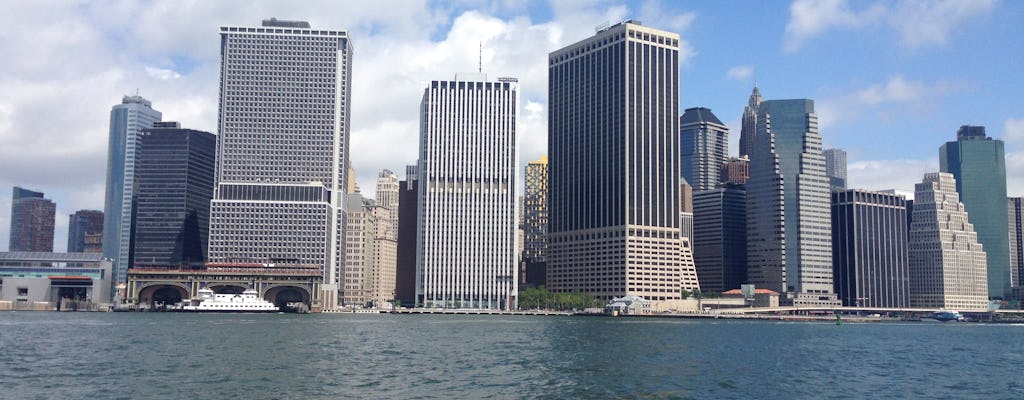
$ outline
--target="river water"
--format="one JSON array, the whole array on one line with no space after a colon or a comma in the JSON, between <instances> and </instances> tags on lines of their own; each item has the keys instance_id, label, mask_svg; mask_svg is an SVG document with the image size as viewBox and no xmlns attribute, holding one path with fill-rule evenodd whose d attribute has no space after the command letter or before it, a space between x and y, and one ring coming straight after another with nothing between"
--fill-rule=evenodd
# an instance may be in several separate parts
<instances>
[{"instance_id":1,"label":"river water","mask_svg":"<svg viewBox=\"0 0 1024 400\"><path fill-rule=\"evenodd\" d=\"M904 323L852 324L639 318L427 315L262 315L228 314L0 312L0 398L134 399L163 397L185 399L372 399L578 398L585 399L639 398L816 399L879 398L1024 399L1024 326L951 323Z\"/></svg>"}]
</instances>

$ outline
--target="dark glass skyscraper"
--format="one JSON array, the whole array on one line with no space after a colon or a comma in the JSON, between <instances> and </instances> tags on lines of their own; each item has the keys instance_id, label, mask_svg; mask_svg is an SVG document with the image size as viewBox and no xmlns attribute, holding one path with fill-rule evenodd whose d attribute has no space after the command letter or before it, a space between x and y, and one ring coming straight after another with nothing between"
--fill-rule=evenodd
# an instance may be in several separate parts
<instances>
[{"instance_id":1,"label":"dark glass skyscraper","mask_svg":"<svg viewBox=\"0 0 1024 400\"><path fill-rule=\"evenodd\" d=\"M747 281L746 257L746 191L743 184L727 183L716 189L694 193L693 201L694 259L702 292L720 292L738 288Z\"/></svg>"},{"instance_id":2,"label":"dark glass skyscraper","mask_svg":"<svg viewBox=\"0 0 1024 400\"><path fill-rule=\"evenodd\" d=\"M14 186L13 190L9 244L9 251L53 252L54 227L56 207L52 201L44 198L44 193L33 191Z\"/></svg>"},{"instance_id":3,"label":"dark glass skyscraper","mask_svg":"<svg viewBox=\"0 0 1024 400\"><path fill-rule=\"evenodd\" d=\"M939 152L940 166L941 171L951 173L956 181L956 188L967 211L969 220L977 233L978 241L982 244L987 255L988 273L988 293L990 298L1004 298L1008 293L1010 286L1009 243L1006 227L1008 219L1007 208L1004 203L1007 197L1006 180L1006 172L1003 141L986 137L984 126L960 126L957 135L957 140L942 145Z\"/></svg>"},{"instance_id":4,"label":"dark glass skyscraper","mask_svg":"<svg viewBox=\"0 0 1024 400\"><path fill-rule=\"evenodd\" d=\"M416 304L416 260L418 217L418 193L417 166L411 165L406 167L406 179L399 182L398 213L397 260L396 270L395 299L405 306L412 306Z\"/></svg>"},{"instance_id":5,"label":"dark glass skyscraper","mask_svg":"<svg viewBox=\"0 0 1024 400\"><path fill-rule=\"evenodd\" d=\"M709 109L700 107L686 109L680 118L681 144L681 172L684 179L692 186L694 191L702 191L714 189L717 185L719 178L719 169L728 159L728 129Z\"/></svg>"},{"instance_id":6,"label":"dark glass skyscraper","mask_svg":"<svg viewBox=\"0 0 1024 400\"><path fill-rule=\"evenodd\" d=\"M209 221L210 202L213 193L214 179L215 135L207 132L181 128L174 122L157 123L151 128L144 129L140 135L135 164L135 189L132 218L133 235L130 246L131 266L186 266L200 264L205 261Z\"/></svg>"},{"instance_id":7,"label":"dark glass skyscraper","mask_svg":"<svg viewBox=\"0 0 1024 400\"><path fill-rule=\"evenodd\" d=\"M1024 226L1021 225L1024 220L1024 198L1020 197L1008 198L1008 210L1009 246L1011 274L1011 287L1018 287L1023 286L1020 279L1024 276Z\"/></svg>"},{"instance_id":8,"label":"dark glass skyscraper","mask_svg":"<svg viewBox=\"0 0 1024 400\"><path fill-rule=\"evenodd\" d=\"M909 308L908 253L907 209L904 196L900 195L859 190L845 190L831 193L834 283L836 293L844 306Z\"/></svg>"},{"instance_id":9,"label":"dark glass skyscraper","mask_svg":"<svg viewBox=\"0 0 1024 400\"><path fill-rule=\"evenodd\" d=\"M80 210L69 216L69 226L67 252L86 252L86 247L90 248L95 247L87 245L87 237L98 235L102 235L103 229L103 222L104 216L102 211L96 210Z\"/></svg>"}]
</instances>

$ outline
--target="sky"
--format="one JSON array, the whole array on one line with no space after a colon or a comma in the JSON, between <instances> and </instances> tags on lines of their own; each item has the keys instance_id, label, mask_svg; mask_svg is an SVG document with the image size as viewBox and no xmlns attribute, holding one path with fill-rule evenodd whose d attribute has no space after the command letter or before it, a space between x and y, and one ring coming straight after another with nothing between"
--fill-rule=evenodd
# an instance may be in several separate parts
<instances>
[{"instance_id":1,"label":"sky","mask_svg":"<svg viewBox=\"0 0 1024 400\"><path fill-rule=\"evenodd\" d=\"M871 190L896 189L910 193L926 172L938 171L938 148L964 124L986 126L988 135L1005 141L1008 194L1024 196L1024 1L936 0L655 1L610 2L593 0L395 1L110 0L104 1L6 1L0 2L0 102L0 250L7 250L10 216L11 186L42 191L57 204L55 251L66 250L68 216L80 209L103 209L110 108L125 96L137 93L150 100L166 121L179 121L183 127L216 132L220 26L258 26L266 18L308 20L313 28L348 30L354 44L351 156L362 192L372 198L378 171L388 168L404 178L405 165L416 163L419 103L425 83L481 68L491 77L517 77L521 92L521 165L547 153L547 53L593 35L597 26L629 19L681 34L680 107L708 107L730 127L730 154L737 153L741 113L756 80L765 99L813 98L825 146L848 151L849 186Z\"/></svg>"}]
</instances>

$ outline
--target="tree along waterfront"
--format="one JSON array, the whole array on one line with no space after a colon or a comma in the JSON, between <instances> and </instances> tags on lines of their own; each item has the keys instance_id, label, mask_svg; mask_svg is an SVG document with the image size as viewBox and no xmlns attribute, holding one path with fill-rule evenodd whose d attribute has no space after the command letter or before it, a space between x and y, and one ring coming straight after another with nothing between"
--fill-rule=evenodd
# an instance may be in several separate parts
<instances>
[{"instance_id":1,"label":"tree along waterfront","mask_svg":"<svg viewBox=\"0 0 1024 400\"><path fill-rule=\"evenodd\" d=\"M543 285L538 287L528 288L520 292L518 304L520 309L543 309L564 311L565 310L582 309L596 307L603 307L604 303L587 293L576 291L569 293L557 293L548 291Z\"/></svg>"}]
</instances>

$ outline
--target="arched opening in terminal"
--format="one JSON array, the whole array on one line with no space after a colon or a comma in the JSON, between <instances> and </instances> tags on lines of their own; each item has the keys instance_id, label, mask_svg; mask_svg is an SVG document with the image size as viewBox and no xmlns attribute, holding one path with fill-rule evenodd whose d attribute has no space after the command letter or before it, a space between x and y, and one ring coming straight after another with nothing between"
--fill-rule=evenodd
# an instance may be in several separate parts
<instances>
[{"instance_id":1,"label":"arched opening in terminal","mask_svg":"<svg viewBox=\"0 0 1024 400\"><path fill-rule=\"evenodd\" d=\"M247 288L237 285L212 285L208 287L218 294L242 294Z\"/></svg>"},{"instance_id":2,"label":"arched opening in terminal","mask_svg":"<svg viewBox=\"0 0 1024 400\"><path fill-rule=\"evenodd\" d=\"M309 310L311 298L309 293L303 288L288 286L274 287L268 290L265 295L265 299L273 303L283 311L288 312L300 312Z\"/></svg>"},{"instance_id":3,"label":"arched opening in terminal","mask_svg":"<svg viewBox=\"0 0 1024 400\"><path fill-rule=\"evenodd\" d=\"M172 286L166 286L158 289L153 293L152 298L151 307L159 307L170 306L179 303L184 299L180 288Z\"/></svg>"}]
</instances>

